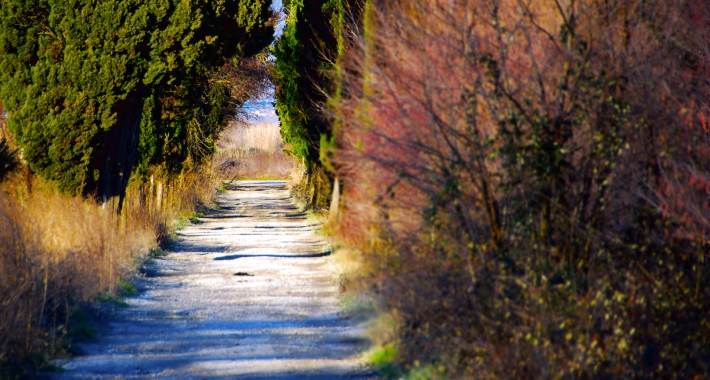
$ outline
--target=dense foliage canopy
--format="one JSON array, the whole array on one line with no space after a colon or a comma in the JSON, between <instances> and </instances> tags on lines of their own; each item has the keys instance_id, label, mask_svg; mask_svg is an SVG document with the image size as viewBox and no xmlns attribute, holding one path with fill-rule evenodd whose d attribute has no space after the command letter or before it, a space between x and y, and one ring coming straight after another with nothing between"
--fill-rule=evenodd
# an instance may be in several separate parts
<instances>
[{"instance_id":1,"label":"dense foliage canopy","mask_svg":"<svg viewBox=\"0 0 710 380\"><path fill-rule=\"evenodd\" d=\"M293 154L309 163L320 163L320 146L331 142L332 136L331 124L324 119L324 114L321 109L326 100L326 95L333 86L333 65L344 50L344 21L357 9L355 0L292 0L284 2L287 14L285 31L276 44L273 52L276 57L274 80L276 87L276 109L282 123L282 135L286 144L291 144Z\"/></svg>"},{"instance_id":2,"label":"dense foliage canopy","mask_svg":"<svg viewBox=\"0 0 710 380\"><path fill-rule=\"evenodd\" d=\"M235 0L219 1L197 0L59 0L8 0L0 3L0 97L9 115L8 127L31 169L46 179L53 180L62 191L73 194L95 195L104 200L114 196L122 196L134 167L145 176L153 165L163 165L168 171L177 168L186 160L199 160L212 149L212 137L230 114L223 111L228 102L229 90L224 84L208 80L208 76L232 60L232 65L238 65L240 57L252 56L270 44L273 38L272 13L267 0Z\"/></svg>"}]
</instances>

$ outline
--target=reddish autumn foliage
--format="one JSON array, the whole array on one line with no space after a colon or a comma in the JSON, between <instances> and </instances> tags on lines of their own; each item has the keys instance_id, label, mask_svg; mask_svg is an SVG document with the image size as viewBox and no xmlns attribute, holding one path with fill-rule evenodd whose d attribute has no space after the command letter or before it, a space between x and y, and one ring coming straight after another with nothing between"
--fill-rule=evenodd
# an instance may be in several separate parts
<instances>
[{"instance_id":1,"label":"reddish autumn foliage","mask_svg":"<svg viewBox=\"0 0 710 380\"><path fill-rule=\"evenodd\" d=\"M341 62L342 96L333 100L340 148L336 160L344 186L344 213L337 231L341 243L353 251L364 265L353 281L373 293L398 322L395 341L401 366L435 362L433 373L448 377L483 378L631 378L707 376L710 372L710 274L703 232L710 224L708 126L702 105L706 100L707 63L702 59L703 39L708 26L708 5L697 0L589 0L397 1L376 1L366 10L362 32Z\"/></svg>"}]
</instances>

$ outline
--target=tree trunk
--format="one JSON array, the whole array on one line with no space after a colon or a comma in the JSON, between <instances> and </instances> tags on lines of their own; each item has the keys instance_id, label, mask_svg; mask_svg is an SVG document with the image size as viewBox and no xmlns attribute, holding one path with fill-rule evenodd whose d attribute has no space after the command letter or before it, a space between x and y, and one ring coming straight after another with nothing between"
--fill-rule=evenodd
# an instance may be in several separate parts
<instances>
[{"instance_id":1,"label":"tree trunk","mask_svg":"<svg viewBox=\"0 0 710 380\"><path fill-rule=\"evenodd\" d=\"M158 182L157 186L156 201L157 210L159 211L162 210L163 202L163 197L164 187L162 182Z\"/></svg>"},{"instance_id":2,"label":"tree trunk","mask_svg":"<svg viewBox=\"0 0 710 380\"><path fill-rule=\"evenodd\" d=\"M332 194L329 213L329 220L331 223L337 221L339 209L340 192L340 188L339 179L335 177Z\"/></svg>"},{"instance_id":3,"label":"tree trunk","mask_svg":"<svg viewBox=\"0 0 710 380\"><path fill-rule=\"evenodd\" d=\"M126 190L136 156L143 104L143 98L140 91L136 91L116 106L117 122L107 133L104 146L103 159L100 165L97 196L100 202L107 202L113 197L119 197L115 212L120 214L124 199Z\"/></svg>"}]
</instances>

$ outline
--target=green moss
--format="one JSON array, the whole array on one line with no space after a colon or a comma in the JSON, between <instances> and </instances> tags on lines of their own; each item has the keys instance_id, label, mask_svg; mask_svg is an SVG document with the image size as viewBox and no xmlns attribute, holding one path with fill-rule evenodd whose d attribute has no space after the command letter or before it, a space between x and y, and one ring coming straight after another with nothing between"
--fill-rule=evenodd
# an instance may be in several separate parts
<instances>
[{"instance_id":1,"label":"green moss","mask_svg":"<svg viewBox=\"0 0 710 380\"><path fill-rule=\"evenodd\" d=\"M156 247L152 249L151 248L149 255L150 257L155 258L159 258L167 256L168 253L161 248L160 247Z\"/></svg>"},{"instance_id":2,"label":"green moss","mask_svg":"<svg viewBox=\"0 0 710 380\"><path fill-rule=\"evenodd\" d=\"M132 284L128 282L123 279L119 279L118 284L119 290L119 294L121 294L121 296L135 296L139 294L139 292L137 288Z\"/></svg>"},{"instance_id":3,"label":"green moss","mask_svg":"<svg viewBox=\"0 0 710 380\"><path fill-rule=\"evenodd\" d=\"M126 308L130 305L121 298L109 293L104 293L99 295L98 300L102 303L113 307L122 308Z\"/></svg>"},{"instance_id":4,"label":"green moss","mask_svg":"<svg viewBox=\"0 0 710 380\"><path fill-rule=\"evenodd\" d=\"M390 377L396 376L400 373L397 367L395 360L398 352L396 347L393 343L389 343L369 354L368 361L369 363L379 369L380 373L385 376Z\"/></svg>"}]
</instances>

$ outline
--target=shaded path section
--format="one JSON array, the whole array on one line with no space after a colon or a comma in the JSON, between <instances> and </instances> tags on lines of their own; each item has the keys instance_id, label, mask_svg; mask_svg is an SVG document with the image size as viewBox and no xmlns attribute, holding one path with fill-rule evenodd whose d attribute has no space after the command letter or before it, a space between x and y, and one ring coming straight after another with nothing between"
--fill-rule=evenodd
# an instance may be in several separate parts
<instances>
[{"instance_id":1,"label":"shaded path section","mask_svg":"<svg viewBox=\"0 0 710 380\"><path fill-rule=\"evenodd\" d=\"M130 307L119 312L105 335L95 342L85 343L80 347L86 354L65 363L66 372L59 375L60 379L89 378L116 378L295 379L299 378L326 379L342 378L355 379L376 378L371 370L363 366L356 354L364 345L359 333L339 308L338 275L327 240L315 234L316 225L312 224L290 202L285 181L246 181L219 195L219 209L180 231L180 240L169 254L150 265L138 285L144 290L140 296L129 300Z\"/></svg>"}]
</instances>

